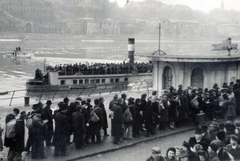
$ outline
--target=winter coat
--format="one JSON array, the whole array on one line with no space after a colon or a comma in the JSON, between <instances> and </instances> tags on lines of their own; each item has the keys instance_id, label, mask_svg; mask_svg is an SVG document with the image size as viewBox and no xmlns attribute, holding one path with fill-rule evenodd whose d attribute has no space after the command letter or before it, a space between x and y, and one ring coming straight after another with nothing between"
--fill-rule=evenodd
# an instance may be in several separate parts
<instances>
[{"instance_id":1,"label":"winter coat","mask_svg":"<svg viewBox=\"0 0 240 161\"><path fill-rule=\"evenodd\" d=\"M103 109L97 106L95 106L93 110L94 110L96 114L99 118L99 121L98 122L94 122L90 121L91 130L91 134L93 135L97 135L103 126Z\"/></svg>"},{"instance_id":2,"label":"winter coat","mask_svg":"<svg viewBox=\"0 0 240 161\"><path fill-rule=\"evenodd\" d=\"M113 125L115 125L111 128L113 128L112 131L113 136L120 138L123 135L121 134L122 132L123 119L122 115L123 117L123 112L122 105L117 103L116 103L113 109L114 116L113 117Z\"/></svg>"},{"instance_id":3,"label":"winter coat","mask_svg":"<svg viewBox=\"0 0 240 161\"><path fill-rule=\"evenodd\" d=\"M103 111L103 129L104 129L108 128L108 124L107 115L104 104L101 102L99 106Z\"/></svg>"},{"instance_id":4,"label":"winter coat","mask_svg":"<svg viewBox=\"0 0 240 161\"><path fill-rule=\"evenodd\" d=\"M67 116L65 116L67 115L61 112L59 112L56 114L55 121L55 131L53 140L53 144L56 146L57 146L62 143L62 144L66 144L69 140L68 141L70 131L70 127Z\"/></svg>"},{"instance_id":5,"label":"winter coat","mask_svg":"<svg viewBox=\"0 0 240 161\"><path fill-rule=\"evenodd\" d=\"M77 111L73 113L72 116L72 124L74 137L73 141L74 139L74 142L81 142L83 140L83 136L85 133L86 132L85 121L83 114L79 111Z\"/></svg>"},{"instance_id":6,"label":"winter coat","mask_svg":"<svg viewBox=\"0 0 240 161\"><path fill-rule=\"evenodd\" d=\"M17 152L21 152L20 153L24 151L25 143L24 139L25 133L25 123L23 119L22 118L18 118L20 119L17 119L16 124L16 145L15 147Z\"/></svg>"},{"instance_id":7,"label":"winter coat","mask_svg":"<svg viewBox=\"0 0 240 161\"><path fill-rule=\"evenodd\" d=\"M9 147L14 147L15 145L15 138L7 138L5 135L4 140L4 146ZM10 114L6 116L5 123L6 124L12 120L16 118L15 117L13 114Z\"/></svg>"}]
</instances>

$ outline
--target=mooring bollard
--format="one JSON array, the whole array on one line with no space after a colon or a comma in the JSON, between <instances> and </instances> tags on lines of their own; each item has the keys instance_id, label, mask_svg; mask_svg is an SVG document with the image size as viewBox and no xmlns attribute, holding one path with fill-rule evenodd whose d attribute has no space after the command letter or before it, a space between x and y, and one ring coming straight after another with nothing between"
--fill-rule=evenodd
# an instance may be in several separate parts
<instances>
[{"instance_id":1,"label":"mooring bollard","mask_svg":"<svg viewBox=\"0 0 240 161\"><path fill-rule=\"evenodd\" d=\"M29 106L29 99L30 97L29 96L25 96L24 99L25 106Z\"/></svg>"}]
</instances>

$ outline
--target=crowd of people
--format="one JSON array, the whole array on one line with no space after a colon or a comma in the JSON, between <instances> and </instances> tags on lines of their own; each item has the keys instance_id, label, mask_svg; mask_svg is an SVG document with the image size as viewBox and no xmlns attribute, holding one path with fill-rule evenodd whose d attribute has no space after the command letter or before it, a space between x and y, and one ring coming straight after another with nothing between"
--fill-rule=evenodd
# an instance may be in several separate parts
<instances>
[{"instance_id":1,"label":"crowd of people","mask_svg":"<svg viewBox=\"0 0 240 161\"><path fill-rule=\"evenodd\" d=\"M159 97L157 95L157 91L153 91L151 96L147 97L147 94L142 94L140 98L127 97L124 93L119 96L115 94L108 107L111 112L107 113L104 103L104 98L100 97L92 102L90 98L83 100L78 96L72 103L67 97L58 103L58 109L53 111L51 108L52 100L47 100L45 107L42 102L33 105L31 112L27 113L16 108L14 108L11 114L7 115L5 120L6 126L5 132L4 145L9 148L8 156L8 160L19 159L23 151L30 152L31 148L31 159L37 159L45 158L44 151L44 146L54 146L54 157L68 155L66 146L74 141L76 149L80 149L86 146L87 144L104 142L104 138L110 136L107 132L108 124L108 117L111 121L111 135L113 138L113 144L120 144L122 141L136 139L141 135L148 137L156 134L156 130L163 130L167 128L173 129L180 128L185 124L192 120L198 128L196 129L195 136L183 144L186 148L187 154L183 157L187 156L189 161L197 158L202 161L203 159L212 160L217 157L220 161L227 156L235 158L235 160L240 159L240 148L238 144L240 132L239 131L239 125L235 121L236 115L240 116L240 104L239 100L240 88L240 79L235 83L231 82L230 84L224 83L221 89L216 82L212 89L190 88L184 89L180 84L177 89L170 87L169 92ZM213 120L212 128L209 133L207 125L202 125L199 119L200 114L204 114L206 120ZM167 152L166 161L177 159L177 148L170 148ZM8 131L7 125L14 120L16 120L15 131L14 136L7 135ZM25 125L28 129L28 138L26 147L24 143ZM226 123L217 125L216 118L226 119ZM17 120L16 117L20 112L20 116ZM209 147L213 150L208 152Z\"/></svg>"},{"instance_id":2,"label":"crowd of people","mask_svg":"<svg viewBox=\"0 0 240 161\"><path fill-rule=\"evenodd\" d=\"M62 72L68 74L77 74L75 73L86 75L90 75L95 74L93 75L100 74L119 74L132 73L133 70L138 72L139 73L143 73L152 72L153 66L154 65L150 62L136 62L132 65L129 64L131 63L125 62L121 63L96 63L88 64L90 63L85 64L81 63L71 64L65 64L55 65L54 67L50 66L47 67L47 70L52 71L57 71Z\"/></svg>"}]
</instances>

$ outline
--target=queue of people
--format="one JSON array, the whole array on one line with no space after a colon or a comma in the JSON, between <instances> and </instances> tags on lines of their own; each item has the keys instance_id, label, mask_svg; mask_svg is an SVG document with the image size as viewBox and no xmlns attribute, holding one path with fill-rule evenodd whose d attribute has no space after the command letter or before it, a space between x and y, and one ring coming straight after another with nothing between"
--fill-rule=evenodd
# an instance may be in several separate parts
<instances>
[{"instance_id":1,"label":"queue of people","mask_svg":"<svg viewBox=\"0 0 240 161\"><path fill-rule=\"evenodd\" d=\"M28 113L19 110L15 108L11 114L7 115L5 122L7 126L12 120L16 120L16 126L15 130L12 135L6 133L4 141L4 146L9 147L8 160L19 159L20 154L24 151L31 153L31 159L40 159L45 158L44 151L44 146L54 146L54 157L69 155L66 147L74 141L76 149L84 148L88 144L104 142L104 138L110 136L107 132L108 124L108 116L111 121L111 135L113 138L113 144L119 144L125 140L137 139L141 135L148 137L156 134L156 130L163 130L167 128L171 129L180 128L192 120L199 127L199 114L205 114L205 119L213 121L218 117L227 121L226 124L217 126L217 130L211 132L210 139L208 139L207 144L202 145L202 150L206 151L211 142L217 138L221 141L223 145L227 145L232 142L238 140L239 135L238 126L235 122L236 113L239 117L239 103L237 99L240 91L240 82L238 79L235 83L230 83L229 87L225 82L221 90L215 82L212 89L190 88L184 90L180 84L177 89L170 87L169 92L158 97L156 91L153 91L151 96L147 97L147 94L142 94L140 98L129 97L124 93L119 96L115 94L113 99L109 104L109 114L106 110L103 97L94 100L92 105L91 99L82 100L79 96L72 103L67 97L58 103L58 109L54 111L51 108L52 100L47 100L45 107L42 102L32 105L32 111ZM187 154L191 153L195 143L201 141L201 136L206 134L209 138L207 126L201 126L195 133L196 137L190 140L184 144L187 149ZM25 125L28 129L28 139L26 145L24 143L24 133ZM169 150L169 156L173 156L176 152L173 150ZM12 130L10 125L6 127L6 131ZM235 149L239 145L234 144L231 148ZM20 112L20 119L15 118ZM19 148L15 147L17 140ZM232 137L235 132L236 136ZM219 131L219 135L215 134Z\"/></svg>"}]
</instances>

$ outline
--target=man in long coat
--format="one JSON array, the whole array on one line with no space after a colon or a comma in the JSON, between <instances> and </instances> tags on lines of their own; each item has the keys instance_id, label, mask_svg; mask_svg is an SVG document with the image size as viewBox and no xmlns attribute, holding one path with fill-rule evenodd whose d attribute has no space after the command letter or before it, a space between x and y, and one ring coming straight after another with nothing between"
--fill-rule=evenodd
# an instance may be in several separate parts
<instances>
[{"instance_id":1,"label":"man in long coat","mask_svg":"<svg viewBox=\"0 0 240 161\"><path fill-rule=\"evenodd\" d=\"M69 121L67 115L67 107L63 102L59 102L61 103L58 103L59 109L57 113L56 112L55 121L55 131L53 141L54 147L55 145L54 152L54 157L58 156L59 154L65 156L69 154L66 151L66 146L69 141L69 137L70 129Z\"/></svg>"},{"instance_id":2,"label":"man in long coat","mask_svg":"<svg viewBox=\"0 0 240 161\"><path fill-rule=\"evenodd\" d=\"M77 149L81 149L83 147L84 143L84 136L86 131L85 124L84 115L80 112L82 111L82 107L81 105L77 105L76 108L76 113L75 111L72 115L72 122L73 134L74 138L73 140L75 143L75 145Z\"/></svg>"},{"instance_id":3,"label":"man in long coat","mask_svg":"<svg viewBox=\"0 0 240 161\"><path fill-rule=\"evenodd\" d=\"M39 105L39 107L36 111L35 109L36 114L33 116L32 121L32 130L33 140L32 151L31 155L32 159L42 159L46 158L44 154L44 138L46 125L43 121L42 116L42 109Z\"/></svg>"},{"instance_id":4,"label":"man in long coat","mask_svg":"<svg viewBox=\"0 0 240 161\"><path fill-rule=\"evenodd\" d=\"M107 132L108 124L107 115L104 104L104 98L102 97L99 98L100 103L99 106L103 111L103 125L104 135L105 137L109 136Z\"/></svg>"},{"instance_id":5,"label":"man in long coat","mask_svg":"<svg viewBox=\"0 0 240 161\"><path fill-rule=\"evenodd\" d=\"M117 103L118 96L119 95L115 94L113 99L114 100L110 101L109 105L109 109L110 111L114 111L115 104ZM111 136L114 136L115 131L114 130L114 123L112 118L111 121Z\"/></svg>"},{"instance_id":6,"label":"man in long coat","mask_svg":"<svg viewBox=\"0 0 240 161\"><path fill-rule=\"evenodd\" d=\"M5 134L4 142L4 146L9 147L8 157L7 155L8 160L13 160L16 154L16 137L11 138L7 138ZM12 113L6 116L5 122L6 124L10 122L10 121L15 119L15 118L19 113L19 109L15 108L14 108ZM7 130L6 128L5 131Z\"/></svg>"},{"instance_id":7,"label":"man in long coat","mask_svg":"<svg viewBox=\"0 0 240 161\"><path fill-rule=\"evenodd\" d=\"M46 143L46 146L51 146L51 142L53 134L53 118L52 111L50 107L52 103L51 100L49 100L46 102L46 106L43 110L43 119L46 119L47 121L46 126L46 130L44 138Z\"/></svg>"},{"instance_id":8,"label":"man in long coat","mask_svg":"<svg viewBox=\"0 0 240 161\"><path fill-rule=\"evenodd\" d=\"M123 115L122 100L123 99L119 98L118 97L117 102L114 106L113 111L113 117L112 121L114 126L111 127L115 129L111 131L115 132L113 134L114 138L115 136L114 140L115 145L116 144L120 143L120 139L122 135L122 133L121 135L123 128L122 130L123 124L123 117L122 117Z\"/></svg>"},{"instance_id":9,"label":"man in long coat","mask_svg":"<svg viewBox=\"0 0 240 161\"><path fill-rule=\"evenodd\" d=\"M99 99L95 99L94 102L95 105L93 109L96 114L99 117L99 121L97 122L90 121L91 131L91 135L92 143L96 142L95 141L95 138L97 138L97 142L99 143L101 142L100 131L103 126L103 111L99 106L100 102Z\"/></svg>"},{"instance_id":10,"label":"man in long coat","mask_svg":"<svg viewBox=\"0 0 240 161\"><path fill-rule=\"evenodd\" d=\"M25 111L22 111L20 114L20 118L16 120L16 140L15 144L16 148L16 159L17 161L21 161L21 155L24 150L25 146L25 138L24 140L25 134L25 123L24 119L25 120L27 116Z\"/></svg>"}]
</instances>

